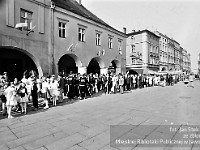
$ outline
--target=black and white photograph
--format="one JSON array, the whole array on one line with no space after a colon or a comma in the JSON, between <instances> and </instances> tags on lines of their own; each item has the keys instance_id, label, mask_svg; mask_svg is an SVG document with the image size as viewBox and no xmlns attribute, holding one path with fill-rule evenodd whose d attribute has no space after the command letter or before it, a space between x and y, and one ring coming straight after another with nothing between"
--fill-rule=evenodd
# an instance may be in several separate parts
<instances>
[{"instance_id":1,"label":"black and white photograph","mask_svg":"<svg viewBox=\"0 0 200 150\"><path fill-rule=\"evenodd\" d=\"M0 0L0 150L200 150L200 13L200 0Z\"/></svg>"}]
</instances>

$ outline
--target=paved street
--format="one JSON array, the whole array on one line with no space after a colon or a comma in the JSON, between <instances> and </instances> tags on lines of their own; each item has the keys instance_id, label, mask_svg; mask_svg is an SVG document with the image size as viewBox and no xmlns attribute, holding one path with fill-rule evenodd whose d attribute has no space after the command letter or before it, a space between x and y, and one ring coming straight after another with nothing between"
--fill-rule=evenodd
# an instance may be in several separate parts
<instances>
[{"instance_id":1,"label":"paved street","mask_svg":"<svg viewBox=\"0 0 200 150\"><path fill-rule=\"evenodd\" d=\"M136 132L138 129L138 134L146 132L142 129L142 125L181 125L191 124L200 125L200 100L199 96L200 82L196 80L195 84L195 88L186 87L182 82L172 87L155 87L136 90L123 94L119 94L103 95L72 103L71 104L66 101L62 105L45 110L42 110L12 119L0 119L0 150L8 150L6 149L15 150L114 150L115 148L110 147L110 125L135 125ZM131 150L132 149L137 150L142 149L163 149L170 150L174 149L187 150L191 149L196 150L200 149L200 147L196 147L192 145L188 147L183 147L179 148L175 147L163 147L141 148L139 144L138 146L133 148L129 147L122 147L117 149ZM149 137L155 135L156 131L152 129L148 134Z\"/></svg>"}]
</instances>

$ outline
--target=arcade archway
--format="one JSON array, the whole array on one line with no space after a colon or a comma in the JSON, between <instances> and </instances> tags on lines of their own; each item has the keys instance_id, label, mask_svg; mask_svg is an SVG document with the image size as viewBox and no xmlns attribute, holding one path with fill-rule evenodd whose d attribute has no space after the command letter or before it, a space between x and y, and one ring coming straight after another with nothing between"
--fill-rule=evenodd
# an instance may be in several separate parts
<instances>
[{"instance_id":1,"label":"arcade archway","mask_svg":"<svg viewBox=\"0 0 200 150\"><path fill-rule=\"evenodd\" d=\"M119 69L120 69L120 64L118 60L112 60L110 63L109 67L108 68L108 72L117 73L117 74L121 72Z\"/></svg>"},{"instance_id":2,"label":"arcade archway","mask_svg":"<svg viewBox=\"0 0 200 150\"><path fill-rule=\"evenodd\" d=\"M116 70L117 66L115 61L113 61L115 60L111 61L109 67L108 68L108 72L116 73Z\"/></svg>"},{"instance_id":3,"label":"arcade archway","mask_svg":"<svg viewBox=\"0 0 200 150\"><path fill-rule=\"evenodd\" d=\"M58 63L58 72L62 72L64 74L69 74L70 72L74 73L78 73L78 67L81 66L81 63L77 56L73 54L67 54L63 55L60 59Z\"/></svg>"},{"instance_id":4,"label":"arcade archway","mask_svg":"<svg viewBox=\"0 0 200 150\"><path fill-rule=\"evenodd\" d=\"M42 76L42 70L40 65L39 64L39 63L31 54L24 50L12 47L0 47L0 73L7 72L9 80L13 81L14 78L18 78L20 81L23 76L24 72L27 72L27 76L29 72L33 70L40 76Z\"/></svg>"},{"instance_id":5,"label":"arcade archway","mask_svg":"<svg viewBox=\"0 0 200 150\"><path fill-rule=\"evenodd\" d=\"M88 75L90 73L96 73L100 74L102 72L100 71L102 67L103 69L105 67L103 61L98 57L94 57L96 58L92 58L88 65L87 70Z\"/></svg>"}]
</instances>

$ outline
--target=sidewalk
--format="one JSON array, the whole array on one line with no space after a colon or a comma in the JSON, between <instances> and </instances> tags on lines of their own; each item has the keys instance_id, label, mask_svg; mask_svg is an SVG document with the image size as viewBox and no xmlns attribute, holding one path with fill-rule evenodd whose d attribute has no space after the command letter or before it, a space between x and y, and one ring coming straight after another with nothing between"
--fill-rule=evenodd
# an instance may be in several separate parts
<instances>
[{"instance_id":1,"label":"sidewalk","mask_svg":"<svg viewBox=\"0 0 200 150\"><path fill-rule=\"evenodd\" d=\"M200 83L195 81L195 88L186 88L182 82L172 87L154 87L134 90L125 94L117 94L103 95L96 97L90 98L72 103L68 103L64 102L62 105L45 110L39 110L38 112L30 113L26 115L17 117L14 119L4 119L0 120L0 150L14 149L21 150L99 150L111 150L115 148L110 147L110 125L137 125L136 131L141 135L146 133L142 125L159 125L163 124L168 125L174 124L179 125L191 124L200 125L200 104L199 93ZM152 128L152 132L149 132L148 136L157 136ZM146 149L138 146L134 149ZM133 148L126 147L128 148L118 148L128 150ZM164 149L159 147L157 148L153 147L152 149ZM191 147L186 147L183 149L191 149ZM167 148L170 149L177 149L175 148ZM151 148L145 148L149 150Z\"/></svg>"}]
</instances>

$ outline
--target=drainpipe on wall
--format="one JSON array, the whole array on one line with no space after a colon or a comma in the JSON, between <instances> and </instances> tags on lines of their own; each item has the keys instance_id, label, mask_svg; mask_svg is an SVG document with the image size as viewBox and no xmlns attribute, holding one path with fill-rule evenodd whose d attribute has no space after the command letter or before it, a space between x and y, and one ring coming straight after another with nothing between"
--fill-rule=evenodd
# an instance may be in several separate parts
<instances>
[{"instance_id":1,"label":"drainpipe on wall","mask_svg":"<svg viewBox=\"0 0 200 150\"><path fill-rule=\"evenodd\" d=\"M50 54L51 60L51 74L55 74L55 69L54 64L55 66L54 61L54 12L55 6L54 2L51 1L50 11L51 15L51 26L50 30L51 44L50 43L51 54L50 52L51 56Z\"/></svg>"}]
</instances>

